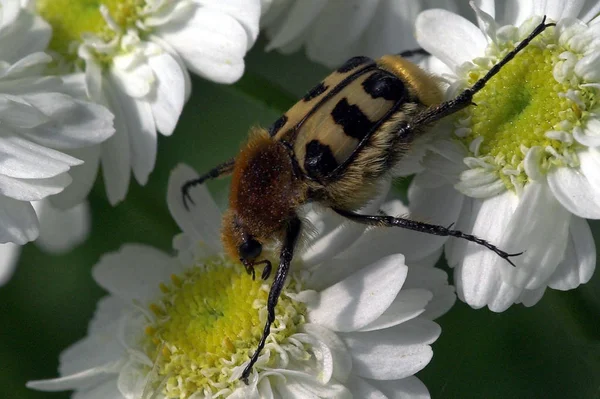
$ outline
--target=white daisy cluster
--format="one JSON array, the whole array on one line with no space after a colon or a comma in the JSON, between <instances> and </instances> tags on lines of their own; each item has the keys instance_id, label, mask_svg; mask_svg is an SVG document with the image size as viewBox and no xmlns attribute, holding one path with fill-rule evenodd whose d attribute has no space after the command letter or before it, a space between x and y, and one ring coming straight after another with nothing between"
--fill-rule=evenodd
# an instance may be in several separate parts
<instances>
[{"instance_id":1,"label":"white daisy cluster","mask_svg":"<svg viewBox=\"0 0 600 399\"><path fill-rule=\"evenodd\" d=\"M257 38L260 15L271 47L288 53L304 46L310 58L332 66L355 54L378 56L420 46L433 55L424 65L443 82L449 100L474 83L530 33L545 16L555 23L518 54L474 97L475 104L437 126L396 169L404 174L417 172L408 192L410 210L384 191L360 212L407 216L458 229L491 242L506 252L525 252L513 258L514 267L491 251L469 242L396 229L368 229L311 205L302 209L303 239L296 249L290 275L277 305L275 323L247 384L239 380L262 335L267 315L269 281L254 280L225 255L220 240L221 213L204 185L190 191L194 208L183 207L181 189L184 183L199 176L183 165L170 176L167 204L182 233L173 238L174 256L145 245L129 244L103 257L93 269L94 280L109 293L100 301L86 337L61 353L58 378L28 382L28 387L44 391L73 390L76 398L206 399L217 398L428 398L428 390L415 375L428 364L441 329L433 320L451 309L456 297L444 271L433 267L443 252L454 271L458 297L473 307L504 311L517 302L532 307L549 287L566 291L589 281L597 264L595 244L586 219L600 219L600 60L600 3L588 1L472 2L475 24L453 12L464 9L465 2L336 1L254 0L107 0L99 2L55 0L0 1L0 197L0 235L9 260L18 247L42 233L42 244L54 249L69 248L88 228L86 198L101 163L109 200L113 205L125 198L132 173L140 184L146 184L157 155L157 133L171 135L191 90L188 70L219 83L232 83L245 71L243 57ZM57 235L54 226L65 223L65 215L72 215L74 235ZM0 285L12 269L0 267ZM420 12L431 5L447 8Z\"/></svg>"},{"instance_id":2,"label":"white daisy cluster","mask_svg":"<svg viewBox=\"0 0 600 399\"><path fill-rule=\"evenodd\" d=\"M26 6L47 21L55 29L48 49L55 56L57 72L65 74L74 73L68 77L80 84L83 94L98 103L106 105L115 115L116 134L104 144L78 155L86 161L72 190L90 191L99 163L101 163L108 197L112 205L124 200L129 184L131 171L140 184L145 184L154 167L157 151L157 132L167 136L172 134L191 89L188 70L217 82L230 83L240 78L244 69L243 57L258 36L259 0L215 0L211 1L189 0L110 0L98 2L63 0L29 0Z\"/></svg>"},{"instance_id":3,"label":"white daisy cluster","mask_svg":"<svg viewBox=\"0 0 600 399\"><path fill-rule=\"evenodd\" d=\"M432 359L431 344L438 338L441 328L431 320L446 312L454 304L453 288L447 284L446 274L432 265L438 253L405 266L405 255L395 253L391 248L365 254L364 246L373 240L374 231L343 229L311 211L306 215L320 232L294 264L291 280L279 301L273 331L247 385L238 380L260 337L266 317L268 283L248 277L238 265L225 258L217 233L220 212L204 186L193 189L192 198L197 206L190 212L183 207L179 188L184 182L198 176L187 167L180 167L173 173L169 186L168 202L173 216L184 232L174 240L179 256L173 257L145 245L126 245L118 252L104 256L92 272L95 279L110 295L101 300L87 337L66 350L61 356L59 379L29 382L31 388L46 390L76 390L79 398L109 397L162 398L303 398L310 397L327 398L428 396L427 388L413 375ZM383 206L395 211L406 211L396 201ZM333 249L351 241L357 242L347 248Z\"/></svg>"},{"instance_id":4,"label":"white daisy cluster","mask_svg":"<svg viewBox=\"0 0 600 399\"><path fill-rule=\"evenodd\" d=\"M84 162L80 158L69 154L73 152L82 151L101 144L114 133L112 114L103 107L71 96L72 88L71 83L55 76L44 76L43 72L52 59L44 51L50 39L51 29L43 20L31 13L21 9L18 2L5 1L1 3L0 24L0 244L0 286L11 276L22 245L37 238L40 234L40 221L34 209L35 205L43 220L57 211L47 202L42 201L65 190L74 181L73 169ZM60 249L79 238L53 233L54 239L44 241L49 249ZM76 213L86 205L82 205L77 209L66 213L64 220L79 222L79 234L88 230L84 220L68 213ZM59 196L53 196L54 206L64 206ZM81 202L85 197L79 197L76 202Z\"/></svg>"},{"instance_id":5,"label":"white daisy cluster","mask_svg":"<svg viewBox=\"0 0 600 399\"><path fill-rule=\"evenodd\" d=\"M476 104L458 115L451 134L429 145L429 153L423 159L424 171L415 178L412 189L439 200L435 207L454 204L459 212L456 221L456 228L491 241L508 252L526 251L514 259L516 267L473 245L453 239L445 247L449 264L456 267L455 280L459 297L474 307L486 306L495 311L503 311L515 302L531 306L539 300L547 287L563 290L573 289L591 278L596 264L596 249L586 218L599 219L598 152L598 115L600 35L595 17L600 10L597 2L538 2L533 9L520 3L498 6L506 17L499 25L493 18L496 12L493 2L484 3L489 14L476 6L479 28L459 15L443 10L430 10L422 13L416 21L417 39L422 47L443 62L434 70L449 83L448 99L471 85L539 24L543 15L556 23L516 57L473 99Z\"/></svg>"},{"instance_id":6,"label":"white daisy cluster","mask_svg":"<svg viewBox=\"0 0 600 399\"><path fill-rule=\"evenodd\" d=\"M392 0L370 1L357 0L345 1L333 0L313 1L291 0L262 1L266 5L261 23L269 39L267 50L276 49L284 53L291 53L305 46L307 56L312 60L330 67L337 67L352 56L361 55L376 58L386 54L391 54L418 47L414 37L414 21L419 13L425 9L433 7L441 7L454 11L461 8L463 2L450 0L404 1Z\"/></svg>"}]
</instances>

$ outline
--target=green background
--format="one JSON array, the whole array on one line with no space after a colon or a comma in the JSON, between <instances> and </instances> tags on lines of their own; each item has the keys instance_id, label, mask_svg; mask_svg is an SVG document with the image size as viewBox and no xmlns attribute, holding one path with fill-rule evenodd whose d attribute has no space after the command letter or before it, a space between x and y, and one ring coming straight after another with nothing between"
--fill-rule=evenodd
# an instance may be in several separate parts
<instances>
[{"instance_id":1,"label":"green background","mask_svg":"<svg viewBox=\"0 0 600 399\"><path fill-rule=\"evenodd\" d=\"M240 82L229 87L194 78L192 96L172 137L159 139L158 160L149 182L144 188L132 182L126 201L113 208L107 202L100 178L89 199L93 213L93 231L87 242L66 255L53 256L42 253L33 245L26 245L13 279L0 290L0 398L68 398L70 393L46 393L27 390L24 385L27 380L56 377L59 352L85 335L87 324L103 291L91 279L90 270L102 254L116 250L124 243L133 242L146 243L170 252L172 236L178 231L168 212L165 201L166 182L171 169L181 161L203 171L235 154L249 127L258 124L266 127L329 71L323 67L310 62L302 55L285 56L263 52L264 43L258 43L248 57L247 72ZM600 274L596 273L590 283L570 292L547 291L543 299L531 309L518 305L498 315L486 309L474 310L459 302L450 312L438 320L444 332L435 344L433 360L419 375L435 398L600 398ZM211 189L223 203L226 195L227 181L211 184ZM600 237L600 223L591 222L596 237Z\"/></svg>"}]
</instances>

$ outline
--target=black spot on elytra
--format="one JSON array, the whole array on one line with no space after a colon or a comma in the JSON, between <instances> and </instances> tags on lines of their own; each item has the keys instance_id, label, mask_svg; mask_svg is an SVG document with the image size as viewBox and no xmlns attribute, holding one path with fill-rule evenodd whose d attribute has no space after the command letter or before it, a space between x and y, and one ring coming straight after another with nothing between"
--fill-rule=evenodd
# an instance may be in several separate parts
<instances>
[{"instance_id":1,"label":"black spot on elytra","mask_svg":"<svg viewBox=\"0 0 600 399\"><path fill-rule=\"evenodd\" d=\"M342 66L337 69L337 72L341 73L345 73L350 71L355 68L361 65L374 62L373 61L373 60L368 57L361 56L357 56L352 58L345 62Z\"/></svg>"},{"instance_id":2,"label":"black spot on elytra","mask_svg":"<svg viewBox=\"0 0 600 399\"><path fill-rule=\"evenodd\" d=\"M288 117L284 114L279 118L277 119L269 129L269 134L271 137L277 134L278 131L284 126L288 119Z\"/></svg>"},{"instance_id":3,"label":"black spot on elytra","mask_svg":"<svg viewBox=\"0 0 600 399\"><path fill-rule=\"evenodd\" d=\"M344 133L351 137L355 138L359 140L366 136L372 128L374 124L361 110L358 106L349 104L346 98L342 98L336 105L332 111L331 115L335 123L342 126Z\"/></svg>"},{"instance_id":4,"label":"black spot on elytra","mask_svg":"<svg viewBox=\"0 0 600 399\"><path fill-rule=\"evenodd\" d=\"M317 140L313 140L306 144L306 153L304 163L304 169L309 177L318 179L329 175L338 165L338 164L329 146L323 144Z\"/></svg>"},{"instance_id":5,"label":"black spot on elytra","mask_svg":"<svg viewBox=\"0 0 600 399\"><path fill-rule=\"evenodd\" d=\"M376 71L369 76L363 81L362 85L366 93L367 93L373 98L384 98L385 100L400 101L409 97L404 83L397 77L389 73L382 71Z\"/></svg>"},{"instance_id":6,"label":"black spot on elytra","mask_svg":"<svg viewBox=\"0 0 600 399\"><path fill-rule=\"evenodd\" d=\"M319 84L314 87L308 92L306 94L303 98L303 101L307 102L317 97L326 91L328 87L323 84L323 82L320 82Z\"/></svg>"}]
</instances>

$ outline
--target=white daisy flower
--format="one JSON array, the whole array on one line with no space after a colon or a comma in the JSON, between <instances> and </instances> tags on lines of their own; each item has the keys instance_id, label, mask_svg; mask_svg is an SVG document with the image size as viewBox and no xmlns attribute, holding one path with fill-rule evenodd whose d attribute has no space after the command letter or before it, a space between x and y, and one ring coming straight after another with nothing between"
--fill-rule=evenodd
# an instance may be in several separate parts
<instances>
[{"instance_id":1,"label":"white daisy flower","mask_svg":"<svg viewBox=\"0 0 600 399\"><path fill-rule=\"evenodd\" d=\"M513 259L515 268L490 252L454 239L448 241L446 252L449 264L455 267L455 280L459 297L475 308L487 306L494 311L503 311L515 302L530 306L538 302L547 287L562 290L572 289L591 279L596 263L596 249L586 218L600 219L600 187L598 175L600 160L600 106L598 101L600 92L600 19L594 18L600 10L600 1L541 1L525 3L515 1L502 3L501 25L493 19L495 2L483 2L491 15L476 7L480 28L460 16L444 10L432 10L421 13L416 22L417 38L421 46L442 61L434 71L449 83L448 99L471 85L532 31L545 15L557 27L550 27L506 65L474 98L475 106L469 107L454 118L451 137L442 138L429 146L430 151L423 161L425 170L415 178L412 190L422 197L438 199L431 202L433 210L452 203L451 213L457 213L456 228L487 240L508 252L526 251Z\"/></svg>"},{"instance_id":2,"label":"white daisy flower","mask_svg":"<svg viewBox=\"0 0 600 399\"><path fill-rule=\"evenodd\" d=\"M414 21L420 11L434 6L456 11L458 7L455 1L449 0L402 1L398 0L365 1L361 0L342 1L338 0L312 1L289 0L264 1L266 11L262 18L261 23L269 37L268 50L277 49L284 53L291 53L304 46L308 57L312 60L330 67L338 66L351 57L359 55L377 58L383 55L397 53L418 47L414 37Z\"/></svg>"},{"instance_id":3,"label":"white daisy flower","mask_svg":"<svg viewBox=\"0 0 600 399\"><path fill-rule=\"evenodd\" d=\"M101 162L109 202L115 204L124 199L129 185L131 171L140 184L145 184L154 167L157 150L157 132L167 136L172 134L191 88L188 69L208 79L223 83L232 83L241 77L244 69L243 57L257 38L260 0L136 0L95 2L66 0L30 0L27 6L49 22L55 32L49 46L57 60L56 69L61 73L77 73L68 77L72 84L94 101L108 106L115 115L116 134L107 142L93 151L77 155L85 158L87 164L70 190L87 193L91 187L98 167Z\"/></svg>"},{"instance_id":4,"label":"white daisy flower","mask_svg":"<svg viewBox=\"0 0 600 399\"><path fill-rule=\"evenodd\" d=\"M0 284L4 283L11 275L20 251L19 246L36 239L40 232L40 223L32 205L33 201L40 201L62 192L72 181L73 167L83 164L82 160L71 155L72 151L83 151L87 148L99 145L113 134L113 115L102 106L77 99L66 93L69 89L59 77L42 75L52 58L41 51L47 46L51 32L50 28L44 21L30 13L22 10L17 2L4 1L0 17L0 239Z\"/></svg>"},{"instance_id":5,"label":"white daisy flower","mask_svg":"<svg viewBox=\"0 0 600 399\"><path fill-rule=\"evenodd\" d=\"M265 348L254 368L247 386L239 379L260 338L267 315L266 306L269 284L259 279L253 280L238 263L225 257L219 239L220 213L204 185L191 191L195 207L189 211L183 208L180 188L182 183L198 176L187 167L180 167L173 173L169 186L168 202L171 212L183 231L173 242L180 255L174 258L148 246L131 244L103 257L93 270L94 279L110 293L100 301L86 338L67 349L60 357L59 379L29 382L29 388L51 391L72 389L78 398L274 398L429 397L427 389L414 375L432 359L431 345L439 336L440 328L432 319L446 312L454 302L453 288L447 284L445 273L431 266L439 252L407 268L404 256L383 245L381 251L364 251L366 242L378 236L378 229L357 234L354 229L331 229L327 219L312 219L316 230L326 232L294 261L292 273L276 308L277 316ZM358 245L336 250L336 244L353 241ZM391 202L388 210L400 211L398 203Z\"/></svg>"}]
</instances>

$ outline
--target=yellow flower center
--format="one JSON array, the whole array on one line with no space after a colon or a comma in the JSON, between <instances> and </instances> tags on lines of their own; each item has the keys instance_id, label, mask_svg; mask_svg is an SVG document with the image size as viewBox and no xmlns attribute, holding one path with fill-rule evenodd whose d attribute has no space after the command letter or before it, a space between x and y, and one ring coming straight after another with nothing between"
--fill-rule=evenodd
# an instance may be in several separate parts
<instances>
[{"instance_id":1,"label":"yellow flower center","mask_svg":"<svg viewBox=\"0 0 600 399\"><path fill-rule=\"evenodd\" d=\"M564 166L565 158L576 159L575 150L582 147L572 139L572 129L584 123L589 109L596 103L593 89L580 86L580 81L574 76L560 83L554 77L553 70L565 49L556 43L553 34L554 28L549 28L544 34L537 38L504 67L474 98L475 106L468 107L458 119L456 134L475 156L492 166L507 188L512 189L527 182L529 178L525 172L523 162L529 148L539 146L543 150L538 169L544 174L551 165ZM472 85L509 51L514 47L514 43L500 44L500 52L484 67L477 65L468 73L468 84Z\"/></svg>"},{"instance_id":2,"label":"yellow flower center","mask_svg":"<svg viewBox=\"0 0 600 399\"><path fill-rule=\"evenodd\" d=\"M130 27L134 27L145 4L145 0L37 0L36 5L37 12L53 27L53 33L49 48L70 61L75 61L77 46L82 40L82 34L92 33L106 41L110 41L116 36L116 32L110 28L100 10L101 5L105 5L111 17L123 31Z\"/></svg>"},{"instance_id":3,"label":"yellow flower center","mask_svg":"<svg viewBox=\"0 0 600 399\"><path fill-rule=\"evenodd\" d=\"M266 306L269 286L259 279L254 280L244 272L240 266L220 259L212 259L204 264L192 268L180 276L173 275L170 285L160 285L164 295L160 302L150 305L156 320L146 328L147 343L145 347L149 356L155 360L156 378L151 382L152 388L161 390L167 398L188 398L196 392L215 392L227 388L234 389L240 382L231 378L233 369L244 364L254 352L261 337L266 317ZM305 306L285 295L289 286L280 298L276 310L276 318L268 342L280 343L295 332L304 321ZM269 362L274 364L277 354L273 353Z\"/></svg>"}]
</instances>

